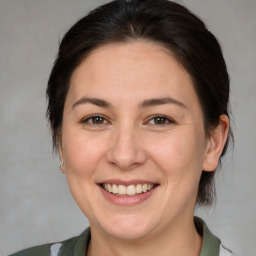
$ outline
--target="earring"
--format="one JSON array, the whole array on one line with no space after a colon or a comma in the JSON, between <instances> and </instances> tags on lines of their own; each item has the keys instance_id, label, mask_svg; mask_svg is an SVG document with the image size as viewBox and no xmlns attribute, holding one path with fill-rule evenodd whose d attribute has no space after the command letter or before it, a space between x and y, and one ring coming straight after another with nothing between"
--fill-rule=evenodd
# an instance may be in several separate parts
<instances>
[{"instance_id":1,"label":"earring","mask_svg":"<svg viewBox=\"0 0 256 256\"><path fill-rule=\"evenodd\" d=\"M63 169L62 171L64 163L65 162L61 162L59 166L60 171L63 172Z\"/></svg>"}]
</instances>

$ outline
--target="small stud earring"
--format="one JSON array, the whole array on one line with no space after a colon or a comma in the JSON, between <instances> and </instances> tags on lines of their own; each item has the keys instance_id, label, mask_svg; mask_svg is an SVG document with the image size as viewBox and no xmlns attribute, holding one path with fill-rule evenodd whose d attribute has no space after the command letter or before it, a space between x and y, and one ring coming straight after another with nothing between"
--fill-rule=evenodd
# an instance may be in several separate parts
<instances>
[{"instance_id":1,"label":"small stud earring","mask_svg":"<svg viewBox=\"0 0 256 256\"><path fill-rule=\"evenodd\" d=\"M63 172L63 168L64 162L61 162L59 166L60 171Z\"/></svg>"}]
</instances>

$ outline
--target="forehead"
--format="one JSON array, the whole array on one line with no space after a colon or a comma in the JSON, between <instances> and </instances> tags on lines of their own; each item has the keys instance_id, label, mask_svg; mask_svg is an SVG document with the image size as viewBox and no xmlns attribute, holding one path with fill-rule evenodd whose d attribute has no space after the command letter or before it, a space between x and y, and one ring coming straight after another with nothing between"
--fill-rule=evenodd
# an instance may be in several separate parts
<instances>
[{"instance_id":1,"label":"forehead","mask_svg":"<svg viewBox=\"0 0 256 256\"><path fill-rule=\"evenodd\" d=\"M191 77L170 51L164 47L158 44L141 40L124 43L113 43L102 46L92 51L74 71L71 78L71 86L67 97L77 98L84 96L92 96L112 98L131 98L135 100L135 96L139 96L150 99L153 95L157 97L164 97L168 96L182 99L186 101L190 101L197 98L194 89Z\"/></svg>"}]
</instances>

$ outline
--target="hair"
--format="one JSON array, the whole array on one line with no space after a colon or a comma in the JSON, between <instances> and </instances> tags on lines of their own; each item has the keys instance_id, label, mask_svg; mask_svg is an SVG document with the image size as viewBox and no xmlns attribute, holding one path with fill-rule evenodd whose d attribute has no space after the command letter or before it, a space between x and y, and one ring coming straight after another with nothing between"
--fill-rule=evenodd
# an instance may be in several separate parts
<instances>
[{"instance_id":1,"label":"hair","mask_svg":"<svg viewBox=\"0 0 256 256\"><path fill-rule=\"evenodd\" d=\"M67 93L69 89L71 76L74 71L90 52L98 47L111 43L125 43L136 40L145 40L162 45L173 53L177 61L184 67L191 77L202 108L206 135L219 124L220 115L224 114L229 117L229 77L220 45L214 35L208 30L203 22L195 15L185 7L168 0L115 0L99 7L94 10L74 24L64 36L60 44L58 54L49 78L47 90L48 103L47 114L51 127L53 143L53 147L56 149L61 132L64 105ZM211 205L215 198L215 190L214 179L215 171L211 172L202 171L197 198L197 204L207 206ZM227 149L230 138L233 138L231 129L230 129L227 141L222 152L221 157L225 154Z\"/></svg>"}]
</instances>

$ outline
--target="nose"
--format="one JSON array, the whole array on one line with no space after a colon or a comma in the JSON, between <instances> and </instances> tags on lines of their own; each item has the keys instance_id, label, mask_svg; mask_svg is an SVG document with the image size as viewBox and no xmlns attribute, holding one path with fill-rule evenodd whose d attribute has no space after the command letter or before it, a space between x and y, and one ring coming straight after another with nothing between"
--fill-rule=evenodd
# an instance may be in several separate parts
<instances>
[{"instance_id":1,"label":"nose","mask_svg":"<svg viewBox=\"0 0 256 256\"><path fill-rule=\"evenodd\" d=\"M114 132L107 155L107 160L110 164L115 166L122 170L130 170L142 165L146 162L147 156L146 152L143 148L142 142L140 136L136 133L135 129L127 127L123 127Z\"/></svg>"}]
</instances>

